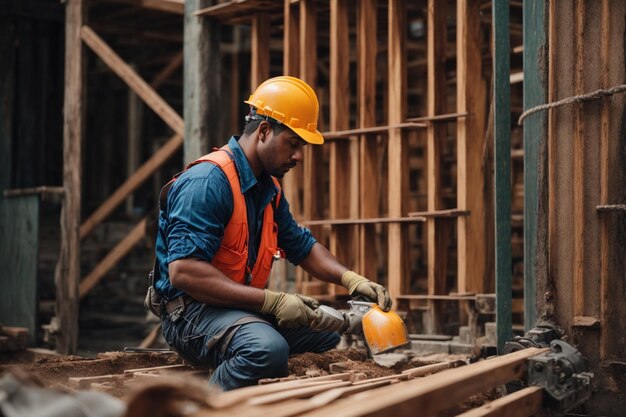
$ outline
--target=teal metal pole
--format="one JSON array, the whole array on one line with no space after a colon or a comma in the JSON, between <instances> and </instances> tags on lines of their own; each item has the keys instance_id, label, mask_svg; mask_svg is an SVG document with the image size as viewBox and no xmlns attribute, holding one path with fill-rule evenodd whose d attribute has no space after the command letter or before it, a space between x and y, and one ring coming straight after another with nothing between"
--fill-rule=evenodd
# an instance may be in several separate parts
<instances>
[{"instance_id":1,"label":"teal metal pole","mask_svg":"<svg viewBox=\"0 0 626 417\"><path fill-rule=\"evenodd\" d=\"M548 197L547 182L547 112L538 112L525 119L523 128L524 146L524 322L526 331L536 326L537 314L537 290L539 282L541 288L545 288L548 279L547 268L548 263L547 242ZM523 2L523 29L524 49L523 56L524 78L524 109L528 109L547 102L548 64L547 59L548 41L547 30L548 13L546 0L535 0Z\"/></svg>"},{"instance_id":2,"label":"teal metal pole","mask_svg":"<svg viewBox=\"0 0 626 417\"><path fill-rule=\"evenodd\" d=\"M495 234L496 308L497 344L498 352L502 352L504 345L512 336L512 270L511 247L511 122L510 95L510 50L509 27L509 0L493 0L494 64L494 128L495 194Z\"/></svg>"}]
</instances>

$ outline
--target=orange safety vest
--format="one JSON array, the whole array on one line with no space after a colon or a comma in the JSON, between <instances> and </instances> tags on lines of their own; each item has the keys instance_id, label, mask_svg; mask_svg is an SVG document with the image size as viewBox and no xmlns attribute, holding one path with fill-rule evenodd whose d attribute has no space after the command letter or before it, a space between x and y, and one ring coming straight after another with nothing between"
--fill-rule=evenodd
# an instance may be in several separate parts
<instances>
[{"instance_id":1,"label":"orange safety vest","mask_svg":"<svg viewBox=\"0 0 626 417\"><path fill-rule=\"evenodd\" d=\"M270 273L275 254L279 251L277 244L278 238L278 227L274 220L274 207L278 206L281 194L281 187L276 178L271 177L278 189L275 206L271 201L265 208L259 250L254 267L251 272L248 263L248 243L249 239L246 202L242 192L237 169L234 161L230 156L231 149L226 145L219 150L205 155L188 165L185 170L200 163L209 162L219 166L225 174L231 186L234 202L233 213L225 229L221 246L211 261L212 265L236 282L258 288L264 288Z\"/></svg>"}]
</instances>

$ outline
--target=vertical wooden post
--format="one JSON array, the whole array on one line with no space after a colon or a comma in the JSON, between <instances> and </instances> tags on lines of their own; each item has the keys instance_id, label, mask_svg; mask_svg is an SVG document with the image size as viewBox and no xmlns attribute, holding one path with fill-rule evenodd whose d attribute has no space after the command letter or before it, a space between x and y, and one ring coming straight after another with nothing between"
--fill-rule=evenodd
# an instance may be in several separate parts
<instances>
[{"instance_id":1,"label":"vertical wooden post","mask_svg":"<svg viewBox=\"0 0 626 417\"><path fill-rule=\"evenodd\" d=\"M344 52L349 50L349 36L348 5L346 0L331 0L330 7L330 131L336 131L349 129L350 113L349 100L350 94L349 71L349 56ZM350 187L352 176L350 171L353 164L358 164L358 159L346 158L350 153L352 139L336 141L330 144L330 217L334 219L351 217L351 202L358 199L358 195L352 193ZM332 227L330 239L330 250L339 260L351 269L356 269L355 245L354 232L357 227L348 225L337 225ZM330 291L336 291L334 287Z\"/></svg>"},{"instance_id":2,"label":"vertical wooden post","mask_svg":"<svg viewBox=\"0 0 626 417\"><path fill-rule=\"evenodd\" d=\"M599 357L602 362L609 356L608 339L611 327L608 310L610 254L610 234L608 218L600 218L600 306L601 334L599 350ZM610 204L609 188L610 166L609 162L610 158L610 101L605 99L602 104L601 115L600 150L600 204ZM610 44L611 24L609 0L602 0L601 19L602 23L601 32L602 88L609 88L610 60Z\"/></svg>"},{"instance_id":3,"label":"vertical wooden post","mask_svg":"<svg viewBox=\"0 0 626 417\"><path fill-rule=\"evenodd\" d=\"M265 80L269 77L269 45L270 41L269 24L269 15L265 12L259 12L252 17L251 50L251 86L250 90L253 91Z\"/></svg>"},{"instance_id":4,"label":"vertical wooden post","mask_svg":"<svg viewBox=\"0 0 626 417\"><path fill-rule=\"evenodd\" d=\"M207 153L211 147L222 145L226 138L222 137L223 125L224 120L220 98L221 90L221 62L219 49L220 39L220 23L216 19L206 16L195 16L194 12L204 7L208 7L214 1L202 0L186 0L185 5L184 30L184 117L185 123L184 146L184 158L185 164L190 162Z\"/></svg>"},{"instance_id":5,"label":"vertical wooden post","mask_svg":"<svg viewBox=\"0 0 626 417\"><path fill-rule=\"evenodd\" d=\"M496 305L497 341L498 351L502 352L504 345L512 336L512 294L511 223L511 142L510 75L509 5L508 0L494 0L493 4L494 62L494 136L495 186L495 233L496 255L495 259L496 269Z\"/></svg>"},{"instance_id":6,"label":"vertical wooden post","mask_svg":"<svg viewBox=\"0 0 626 417\"><path fill-rule=\"evenodd\" d=\"M361 0L358 7L357 50L358 56L357 60L358 72L357 79L358 89L357 93L358 99L357 103L359 114L358 123L360 128L370 127L376 125L376 79L377 43L377 0ZM380 217L379 203L380 191L378 167L379 159L377 151L377 142L375 136L360 135L359 139L360 153L359 177L360 213L360 218L375 218ZM372 279L376 276L379 256L376 245L376 225L360 225L359 238L359 272Z\"/></svg>"},{"instance_id":7,"label":"vertical wooden post","mask_svg":"<svg viewBox=\"0 0 626 417\"><path fill-rule=\"evenodd\" d=\"M388 125L400 124L405 120L406 104L406 52L405 48L406 16L406 5L404 0L389 0L388 6ZM390 129L388 143L388 195L389 217L401 217L404 212L405 193L407 184L406 177L406 145L403 140L403 133L401 129ZM405 250L405 240L406 232L400 223L389 223L388 228L388 290L394 299L405 292L407 280L405 264L406 257Z\"/></svg>"},{"instance_id":8,"label":"vertical wooden post","mask_svg":"<svg viewBox=\"0 0 626 417\"><path fill-rule=\"evenodd\" d=\"M298 9L299 5L292 4L290 0L285 0L284 7L284 52L283 71L284 75L299 76L299 72L300 55L299 34L300 30ZM285 195L290 204L290 208L292 213L297 220L302 220L302 206L299 191L301 185L302 175L302 165L295 168L287 175L283 178L283 183Z\"/></svg>"},{"instance_id":9,"label":"vertical wooden post","mask_svg":"<svg viewBox=\"0 0 626 417\"><path fill-rule=\"evenodd\" d=\"M546 162L547 150L547 116L545 112L539 112L524 120L524 296L525 330L535 327L537 304L541 298L537 296L548 290L548 249L547 245L548 195ZM537 0L532 2L524 2L523 9L524 53L524 108L528 109L546 102L548 74L547 57L547 22L547 0Z\"/></svg>"},{"instance_id":10,"label":"vertical wooden post","mask_svg":"<svg viewBox=\"0 0 626 417\"><path fill-rule=\"evenodd\" d=\"M482 76L482 65L480 19L480 2L476 0L457 0L457 113L470 113L468 117L457 119L457 209L470 211L471 216L460 216L457 221L458 251L457 269L458 273L458 293L484 293L485 283L486 250L484 237L485 223L484 177L485 171L483 157L485 142L485 88Z\"/></svg>"},{"instance_id":11,"label":"vertical wooden post","mask_svg":"<svg viewBox=\"0 0 626 417\"><path fill-rule=\"evenodd\" d=\"M129 89L127 102L128 104L128 113L127 130L128 134L127 145L127 177L131 177L137 170L140 165L140 160L142 129L142 117L144 105L136 93L131 89ZM127 215L132 216L135 202L133 193L130 193L126 199L125 206Z\"/></svg>"},{"instance_id":12,"label":"vertical wooden post","mask_svg":"<svg viewBox=\"0 0 626 417\"><path fill-rule=\"evenodd\" d=\"M445 72L446 28L446 2L434 0L428 0L427 37L427 116L435 116L446 112L446 100L447 94ZM428 295L437 295L444 294L446 290L447 268L447 240L448 220L432 217L427 220L428 291ZM427 206L429 211L435 211L443 208L442 187L441 181L442 149L446 134L446 124L431 123L427 130L427 189L428 199ZM426 331L430 333L436 333L440 331L441 303L431 302L429 304L431 321Z\"/></svg>"},{"instance_id":13,"label":"vertical wooden post","mask_svg":"<svg viewBox=\"0 0 626 417\"><path fill-rule=\"evenodd\" d=\"M306 82L315 90L317 81L317 15L315 2L311 0L301 0L300 6L300 78ZM321 162L323 150L321 146L309 145L304 148L305 151L303 167L304 171L304 200L303 204L304 214L304 218L309 220L319 218L323 211L323 199L319 197L323 194L318 192L318 188L321 184L321 180L318 176L322 173L318 166Z\"/></svg>"},{"instance_id":14,"label":"vertical wooden post","mask_svg":"<svg viewBox=\"0 0 626 417\"><path fill-rule=\"evenodd\" d=\"M61 215L61 244L59 258L55 271L55 280L57 288L56 299L56 315L59 325L59 330L56 337L56 350L63 354L70 354L76 351L78 335L78 293L80 274L80 240L79 236L81 195L81 149L84 107L83 109L84 85L84 53L79 30L83 24L84 12L82 0L69 0L66 5L65 40L65 76L63 142L63 185L65 190Z\"/></svg>"},{"instance_id":15,"label":"vertical wooden post","mask_svg":"<svg viewBox=\"0 0 626 417\"><path fill-rule=\"evenodd\" d=\"M574 317L585 315L584 307L585 238L585 208L586 204L585 185L585 154L586 150L584 128L584 104L580 103L575 105L574 122L574 136L573 140L574 148L573 183L573 200L574 204L573 213L573 228L574 250L573 257L574 269L573 277L574 310ZM584 37L585 15L585 5L583 0L575 0L575 17L574 21L575 29L574 43L575 59L574 77L575 81L575 95L584 93Z\"/></svg>"}]
</instances>

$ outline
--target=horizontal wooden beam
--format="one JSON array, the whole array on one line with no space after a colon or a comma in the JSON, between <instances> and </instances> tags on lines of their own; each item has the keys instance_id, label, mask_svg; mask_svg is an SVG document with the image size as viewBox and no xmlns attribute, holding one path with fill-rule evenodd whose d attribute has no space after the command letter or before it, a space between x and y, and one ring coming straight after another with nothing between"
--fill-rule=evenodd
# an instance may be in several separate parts
<instances>
[{"instance_id":1,"label":"horizontal wooden beam","mask_svg":"<svg viewBox=\"0 0 626 417\"><path fill-rule=\"evenodd\" d=\"M160 116L167 125L176 133L180 135L184 135L184 122L180 115L164 100L125 62L88 26L81 27L81 38L102 60L105 64L123 80L156 114Z\"/></svg>"},{"instance_id":2,"label":"horizontal wooden beam","mask_svg":"<svg viewBox=\"0 0 626 417\"><path fill-rule=\"evenodd\" d=\"M64 195L64 187L54 186L39 186L37 187L24 188L16 189L12 189L4 190L4 197L13 197L29 195Z\"/></svg>"},{"instance_id":3,"label":"horizontal wooden beam","mask_svg":"<svg viewBox=\"0 0 626 417\"><path fill-rule=\"evenodd\" d=\"M470 113L451 113L447 114L444 114L432 116L423 116L411 118L406 119L407 122L428 122L432 123L439 122L448 122L455 121L460 118L464 118L470 115Z\"/></svg>"},{"instance_id":4,"label":"horizontal wooden beam","mask_svg":"<svg viewBox=\"0 0 626 417\"><path fill-rule=\"evenodd\" d=\"M409 212L408 215L410 217L438 218L454 218L464 216L468 216L471 214L469 210L450 209L446 210L425 211L415 212Z\"/></svg>"},{"instance_id":5,"label":"horizontal wooden beam","mask_svg":"<svg viewBox=\"0 0 626 417\"><path fill-rule=\"evenodd\" d=\"M473 295L427 295L425 294L421 295L416 295L412 294L410 295L399 295L397 298L401 300L435 300L454 301L475 300L477 296Z\"/></svg>"},{"instance_id":6,"label":"horizontal wooden beam","mask_svg":"<svg viewBox=\"0 0 626 417\"><path fill-rule=\"evenodd\" d=\"M535 386L530 386L513 393L497 399L482 406L468 411L457 416L458 417L524 417L536 415L543 408L543 388Z\"/></svg>"},{"instance_id":7,"label":"horizontal wooden beam","mask_svg":"<svg viewBox=\"0 0 626 417\"><path fill-rule=\"evenodd\" d=\"M351 136L363 134L384 132L395 129L417 129L426 128L428 125L424 123L412 122L408 122L406 123L396 124L392 125L371 127L354 129L340 131L330 132L324 132L323 135L325 139L329 140L338 139L342 139L347 138Z\"/></svg>"},{"instance_id":8,"label":"horizontal wooden beam","mask_svg":"<svg viewBox=\"0 0 626 417\"><path fill-rule=\"evenodd\" d=\"M105 274L117 264L123 257L127 255L130 251L145 235L147 219L144 218L134 227L122 241L118 243L96 267L80 282L79 289L79 298L81 299L94 287L101 281Z\"/></svg>"},{"instance_id":9,"label":"horizontal wooden beam","mask_svg":"<svg viewBox=\"0 0 626 417\"><path fill-rule=\"evenodd\" d=\"M335 415L345 417L368 416L372 417L383 416L405 417L414 416L418 409L420 415L433 415L465 400L474 394L481 393L492 387L522 378L525 372L525 364L527 359L550 350L546 349L529 348L495 358L482 361L456 369L441 372L426 378L414 379L378 389L337 401L330 405L306 414L307 417L326 417L330 415Z\"/></svg>"},{"instance_id":10,"label":"horizontal wooden beam","mask_svg":"<svg viewBox=\"0 0 626 417\"><path fill-rule=\"evenodd\" d=\"M156 10L169 13L178 14L182 15L184 12L184 0L106 0L107 3L117 3L126 4L146 9Z\"/></svg>"},{"instance_id":11,"label":"horizontal wooden beam","mask_svg":"<svg viewBox=\"0 0 626 417\"><path fill-rule=\"evenodd\" d=\"M308 226L331 225L345 225L368 224L391 223L412 223L425 222L426 218L416 217L391 217L387 218L381 218L359 219L337 219L315 220L303 221L302 224Z\"/></svg>"},{"instance_id":12,"label":"horizontal wooden beam","mask_svg":"<svg viewBox=\"0 0 626 417\"><path fill-rule=\"evenodd\" d=\"M183 137L175 133L171 138L118 188L80 227L80 238L82 239L89 234L92 230L115 210L128 196L148 179L157 170L183 145Z\"/></svg>"}]
</instances>

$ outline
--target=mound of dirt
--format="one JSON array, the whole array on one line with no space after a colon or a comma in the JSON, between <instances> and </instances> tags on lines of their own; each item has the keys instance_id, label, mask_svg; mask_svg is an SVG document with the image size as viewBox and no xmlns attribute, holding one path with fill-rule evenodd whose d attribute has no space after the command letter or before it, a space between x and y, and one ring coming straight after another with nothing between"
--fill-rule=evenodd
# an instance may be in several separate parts
<instances>
[{"instance_id":1,"label":"mound of dirt","mask_svg":"<svg viewBox=\"0 0 626 417\"><path fill-rule=\"evenodd\" d=\"M289 375L304 376L311 372L320 371L322 375L330 372L330 364L342 362L348 370L366 374L368 378L373 378L391 375L398 373L398 372L380 365L369 359L364 351L355 349L339 350L334 349L320 354L314 353L305 353L292 356L289 360Z\"/></svg>"}]
</instances>

